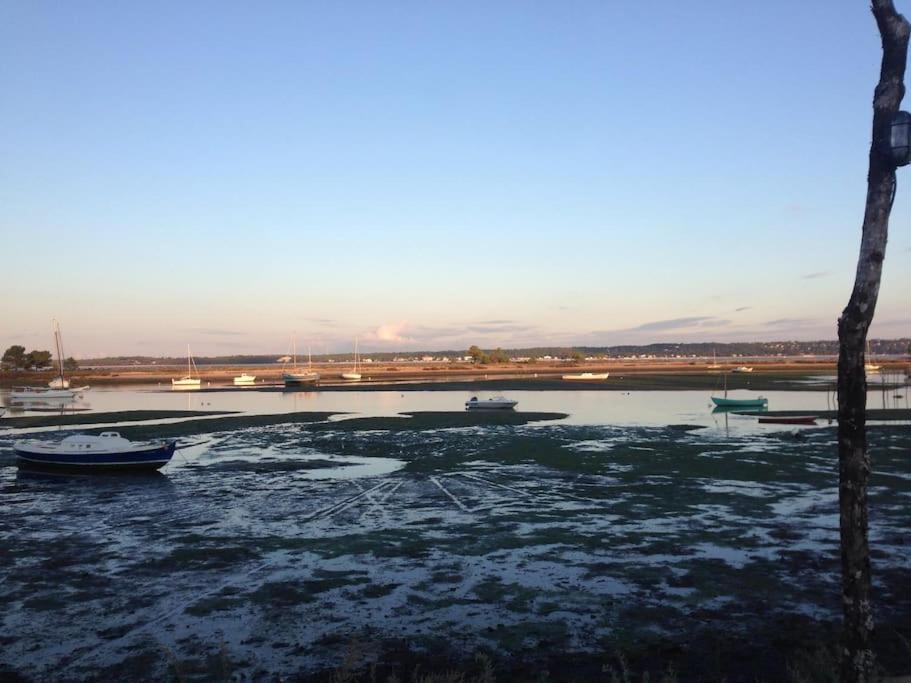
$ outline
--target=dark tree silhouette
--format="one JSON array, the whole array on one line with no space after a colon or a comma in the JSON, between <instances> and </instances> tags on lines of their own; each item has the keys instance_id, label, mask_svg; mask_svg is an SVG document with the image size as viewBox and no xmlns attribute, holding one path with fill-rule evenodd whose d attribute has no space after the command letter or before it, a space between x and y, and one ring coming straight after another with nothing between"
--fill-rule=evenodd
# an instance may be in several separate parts
<instances>
[{"instance_id":1,"label":"dark tree silhouette","mask_svg":"<svg viewBox=\"0 0 911 683\"><path fill-rule=\"evenodd\" d=\"M866 401L865 344L877 301L886 246L889 219L896 188L895 164L888 150L891 121L905 93L904 80L910 27L905 18L896 12L892 0L872 0L872 9L882 41L882 55L880 79L874 93L872 139L869 157L868 186L859 257L854 287L850 299L839 320L838 401L839 500L844 630L844 648L841 660L841 680L847 682L872 681L874 661L871 639L874 624L871 600L871 574L868 539L868 510L867 487L871 464L867 443L865 420Z\"/></svg>"}]
</instances>

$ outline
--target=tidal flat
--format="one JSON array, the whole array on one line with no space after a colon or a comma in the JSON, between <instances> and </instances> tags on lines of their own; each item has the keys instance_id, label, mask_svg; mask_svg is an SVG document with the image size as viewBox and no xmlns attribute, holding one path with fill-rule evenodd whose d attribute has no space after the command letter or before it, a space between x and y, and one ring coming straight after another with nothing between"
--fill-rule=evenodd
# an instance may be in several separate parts
<instances>
[{"instance_id":1,"label":"tidal flat","mask_svg":"<svg viewBox=\"0 0 911 683\"><path fill-rule=\"evenodd\" d=\"M413 670L471 670L481 652L499 679L606 680L621 655L636 672L675 670L679 680L781 680L788 668L821 656L836 640L840 609L835 431L829 428L730 435L688 425L641 427L562 424L556 414L502 422L431 413L406 417L288 420L238 424L232 416L191 422L180 433L192 442L159 474L146 477L83 477L30 474L15 469L11 436L0 436L0 672L5 678L44 679L327 679L340 669L409 679ZM907 425L878 425L870 432L875 469L869 492L880 662L889 673L909 673L911 656L900 644L911 635L911 432Z\"/></svg>"}]
</instances>

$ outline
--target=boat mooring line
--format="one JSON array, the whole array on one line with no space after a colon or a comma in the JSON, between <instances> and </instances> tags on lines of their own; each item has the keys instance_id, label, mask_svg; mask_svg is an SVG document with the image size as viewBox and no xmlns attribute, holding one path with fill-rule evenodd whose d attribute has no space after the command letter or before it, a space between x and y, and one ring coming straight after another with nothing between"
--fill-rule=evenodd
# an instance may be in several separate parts
<instances>
[{"instance_id":1,"label":"boat mooring line","mask_svg":"<svg viewBox=\"0 0 911 683\"><path fill-rule=\"evenodd\" d=\"M479 476L462 472L464 473L459 473L461 476L487 484L491 486L498 487L518 494L525 497L529 497L533 495L528 492L495 482L491 481Z\"/></svg>"},{"instance_id":2,"label":"boat mooring line","mask_svg":"<svg viewBox=\"0 0 911 683\"><path fill-rule=\"evenodd\" d=\"M466 512L471 512L471 510L466 506L440 483L436 477L430 476L429 480L433 483L447 496L462 510Z\"/></svg>"},{"instance_id":3,"label":"boat mooring line","mask_svg":"<svg viewBox=\"0 0 911 683\"><path fill-rule=\"evenodd\" d=\"M385 492L381 498L381 502L385 502L390 495L396 491L405 483L404 478L397 483L389 490Z\"/></svg>"},{"instance_id":4,"label":"boat mooring line","mask_svg":"<svg viewBox=\"0 0 911 683\"><path fill-rule=\"evenodd\" d=\"M363 491L352 497L318 511L302 519L301 522L308 522L313 520L330 516L349 507L365 496L391 483L387 480L367 490Z\"/></svg>"},{"instance_id":5,"label":"boat mooring line","mask_svg":"<svg viewBox=\"0 0 911 683\"><path fill-rule=\"evenodd\" d=\"M370 503L371 507L376 508L384 517L388 518L387 512L380 502L371 495L370 492L364 490L362 486L356 481L350 482L357 487L361 491L365 493L367 499ZM360 517L363 517L368 512L369 508L367 508L361 513Z\"/></svg>"}]
</instances>

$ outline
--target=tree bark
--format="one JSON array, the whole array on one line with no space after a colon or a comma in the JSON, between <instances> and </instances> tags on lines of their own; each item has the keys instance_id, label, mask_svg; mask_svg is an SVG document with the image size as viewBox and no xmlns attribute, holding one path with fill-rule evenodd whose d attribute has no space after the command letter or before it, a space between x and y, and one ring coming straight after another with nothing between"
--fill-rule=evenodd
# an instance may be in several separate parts
<instances>
[{"instance_id":1,"label":"tree bark","mask_svg":"<svg viewBox=\"0 0 911 683\"><path fill-rule=\"evenodd\" d=\"M868 185L861 243L854 287L850 299L839 320L838 406L839 495L844 631L841 664L841 681L868 683L873 678L874 662L871 639L874 625L871 601L871 579L868 537L868 513L867 486L871 465L867 446L865 420L866 399L865 351L868 330L873 319L880 286L890 216L895 190L895 165L887 151L892 116L898 109L905 92L904 83L910 27L906 19L896 12L892 0L872 0L872 11L880 33L883 50L879 82L874 93L872 142L869 157Z\"/></svg>"}]
</instances>

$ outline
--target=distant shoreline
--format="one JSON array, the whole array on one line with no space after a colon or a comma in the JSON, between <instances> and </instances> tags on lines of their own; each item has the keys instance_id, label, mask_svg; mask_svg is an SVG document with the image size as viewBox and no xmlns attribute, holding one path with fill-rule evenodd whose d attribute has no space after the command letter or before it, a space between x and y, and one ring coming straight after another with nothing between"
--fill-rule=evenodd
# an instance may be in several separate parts
<instances>
[{"instance_id":1,"label":"distant shoreline","mask_svg":"<svg viewBox=\"0 0 911 683\"><path fill-rule=\"evenodd\" d=\"M813 377L834 376L837 367L833 361L770 358L746 361L742 359L720 363L721 369L710 369L702 362L651 359L569 363L563 362L511 363L480 365L461 363L410 363L406 364L380 363L361 367L362 381L345 381L340 374L352 370L348 363L313 363L313 369L321 374L321 390L410 390L481 389L488 386L502 390L571 390L698 389L717 386L726 374L729 388L824 390L832 381L814 381ZM116 368L84 368L67 374L75 386L104 386L153 385L170 388L172 379L186 374L186 366L167 366ZM256 375L256 389L280 389L282 366L276 364L269 366L227 365L206 365L199 368L203 391L234 389L233 377L247 371ZM911 365L909 359L877 359L882 374L869 376L870 383L902 383L904 374ZM27 385L43 386L54 377L54 372L0 372L0 387ZM608 380L584 381L562 380L562 374L610 372ZM752 372L736 372L747 361Z\"/></svg>"}]
</instances>

